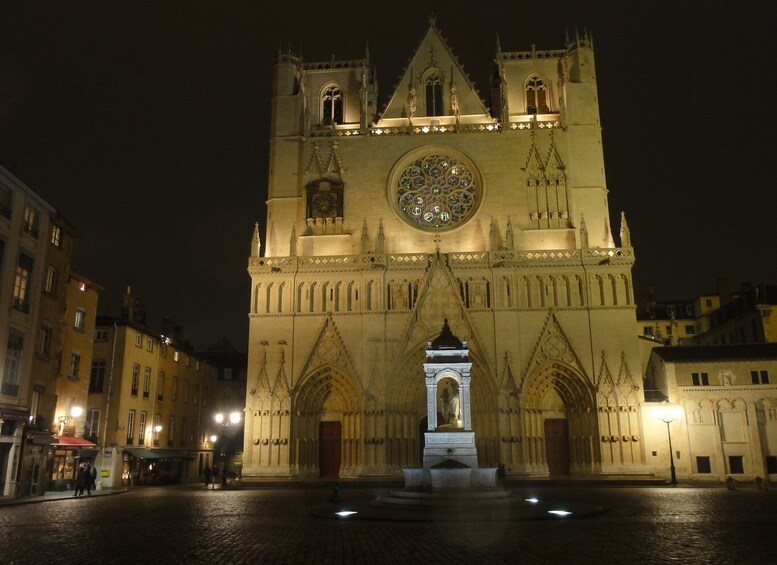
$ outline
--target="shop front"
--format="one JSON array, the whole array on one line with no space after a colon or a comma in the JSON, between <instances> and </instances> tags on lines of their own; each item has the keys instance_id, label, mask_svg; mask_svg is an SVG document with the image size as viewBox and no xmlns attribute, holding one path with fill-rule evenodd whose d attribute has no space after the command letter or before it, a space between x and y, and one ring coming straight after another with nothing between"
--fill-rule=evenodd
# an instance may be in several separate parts
<instances>
[{"instance_id":1,"label":"shop front","mask_svg":"<svg viewBox=\"0 0 777 565\"><path fill-rule=\"evenodd\" d=\"M170 449L125 448L123 458L122 481L124 485L153 485L176 484L181 482L186 461L189 457L185 451Z\"/></svg>"},{"instance_id":2,"label":"shop front","mask_svg":"<svg viewBox=\"0 0 777 565\"><path fill-rule=\"evenodd\" d=\"M93 466L99 449L96 444L84 438L72 436L55 436L52 446L53 454L51 473L52 490L71 490L75 482L78 466L88 461Z\"/></svg>"}]
</instances>

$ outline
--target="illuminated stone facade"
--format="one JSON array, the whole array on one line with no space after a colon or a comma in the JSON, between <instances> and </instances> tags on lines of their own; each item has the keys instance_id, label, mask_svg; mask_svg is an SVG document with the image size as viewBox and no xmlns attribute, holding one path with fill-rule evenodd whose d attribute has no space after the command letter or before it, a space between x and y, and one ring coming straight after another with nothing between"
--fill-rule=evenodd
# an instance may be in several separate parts
<instances>
[{"instance_id":1,"label":"illuminated stone facade","mask_svg":"<svg viewBox=\"0 0 777 565\"><path fill-rule=\"evenodd\" d=\"M645 473L641 417L643 397L631 273L634 257L625 218L621 218L619 248L613 241L603 160L593 48L589 37L574 37L560 50L483 53L484 65L494 60L491 109L486 106L433 21L380 114L375 73L370 59L308 63L290 54L281 54L274 69L266 240L263 248L256 230L248 265L251 282L250 329L243 477L401 476L403 467L420 467L426 421L425 348L447 320L454 335L468 343L471 368L471 413L480 467L503 465L511 476L594 476Z\"/></svg>"}]
</instances>

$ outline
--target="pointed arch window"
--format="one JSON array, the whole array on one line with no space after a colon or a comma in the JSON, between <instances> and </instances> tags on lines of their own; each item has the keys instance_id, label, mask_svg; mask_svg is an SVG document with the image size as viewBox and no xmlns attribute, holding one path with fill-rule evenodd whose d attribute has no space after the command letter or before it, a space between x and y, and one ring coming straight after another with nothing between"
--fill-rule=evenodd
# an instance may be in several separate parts
<instances>
[{"instance_id":1,"label":"pointed arch window","mask_svg":"<svg viewBox=\"0 0 777 565\"><path fill-rule=\"evenodd\" d=\"M343 123L343 93L341 89L338 85L330 85L324 89L321 100L322 125L331 125Z\"/></svg>"},{"instance_id":2,"label":"pointed arch window","mask_svg":"<svg viewBox=\"0 0 777 565\"><path fill-rule=\"evenodd\" d=\"M439 116L443 115L443 105L442 78L439 72L434 71L427 74L424 82L425 86L426 116Z\"/></svg>"},{"instance_id":3,"label":"pointed arch window","mask_svg":"<svg viewBox=\"0 0 777 565\"><path fill-rule=\"evenodd\" d=\"M550 109L548 105L548 89L545 80L538 75L533 75L527 79L525 91L526 105L526 114L545 114L550 113Z\"/></svg>"}]
</instances>

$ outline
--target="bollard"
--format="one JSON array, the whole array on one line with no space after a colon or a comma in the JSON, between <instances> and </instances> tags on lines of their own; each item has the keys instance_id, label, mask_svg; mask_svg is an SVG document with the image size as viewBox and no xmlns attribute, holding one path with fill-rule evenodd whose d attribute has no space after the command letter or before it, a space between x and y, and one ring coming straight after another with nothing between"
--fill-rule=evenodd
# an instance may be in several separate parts
<instances>
[{"instance_id":1,"label":"bollard","mask_svg":"<svg viewBox=\"0 0 777 565\"><path fill-rule=\"evenodd\" d=\"M735 490L736 488L736 482L733 478L729 476L726 480L726 483L728 490Z\"/></svg>"}]
</instances>

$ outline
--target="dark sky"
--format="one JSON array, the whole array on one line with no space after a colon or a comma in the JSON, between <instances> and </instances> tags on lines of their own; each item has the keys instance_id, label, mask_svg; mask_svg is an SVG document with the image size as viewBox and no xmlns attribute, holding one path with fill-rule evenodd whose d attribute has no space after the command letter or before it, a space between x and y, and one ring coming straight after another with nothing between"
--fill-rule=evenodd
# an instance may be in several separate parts
<instances>
[{"instance_id":1,"label":"dark sky","mask_svg":"<svg viewBox=\"0 0 777 565\"><path fill-rule=\"evenodd\" d=\"M775 33L769 17L741 1L734 9L710 8L711 2L617 2L481 0L467 10L463 1L367 2L172 1L90 2L0 0L0 162L56 207L83 234L76 244L75 265L104 286L100 313L118 316L121 291L129 284L148 310L150 327L159 329L162 316L172 316L195 346L204 347L226 336L245 349L250 282L245 270L254 221L264 224L272 63L279 47L302 53L304 61L362 58L367 41L377 70L381 101L388 99L396 79L426 31L431 13L467 72L488 100L488 78L497 32L505 51L563 47L565 30L589 29L594 37L608 186L615 230L620 210L626 211L638 260L634 272L637 295L652 286L660 299L687 299L713 290L716 276L729 277L736 286L742 282L777 282L774 225L777 212L771 143L766 143L766 131L775 127Z\"/></svg>"}]
</instances>

